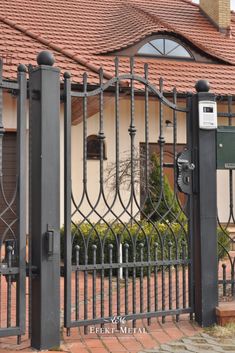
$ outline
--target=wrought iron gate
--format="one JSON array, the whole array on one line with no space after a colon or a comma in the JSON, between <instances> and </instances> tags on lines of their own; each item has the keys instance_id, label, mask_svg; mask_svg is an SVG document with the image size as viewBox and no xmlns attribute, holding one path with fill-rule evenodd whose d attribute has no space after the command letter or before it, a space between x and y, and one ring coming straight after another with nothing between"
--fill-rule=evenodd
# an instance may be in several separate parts
<instances>
[{"instance_id":1,"label":"wrought iron gate","mask_svg":"<svg viewBox=\"0 0 235 353\"><path fill-rule=\"evenodd\" d=\"M164 81L160 79L158 88L150 82L147 64L142 77L135 75L135 65L132 58L128 74L119 74L119 61L115 59L115 76L108 81L104 81L102 68L99 74L99 84L94 88L85 72L82 84L73 86L69 73L64 73L64 89L60 93L60 70L53 67L54 60L52 54L44 51L37 56L38 66L29 70L29 87L27 91L25 66L19 65L17 82L2 81L2 67L0 67L0 179L1 205L0 221L5 230L1 235L0 292L0 337L14 335L19 337L25 332L26 314L28 309L32 347L39 349L46 349L60 345L60 275L64 275L64 324L69 335L71 327L83 326L86 334L100 324L103 330L106 324L121 330L125 321L131 322L134 330L137 326L137 320L146 320L148 325L157 316L163 323L170 314L178 320L184 314L195 315L196 320L203 325L212 325L215 321L214 309L217 304L217 298L216 237L216 176L215 131L198 130L198 104L200 100L211 101L216 97L209 93L206 81L199 81L197 87L198 94L190 95L182 101L175 88L168 98L164 95ZM5 192L3 153L4 130L3 121L3 90L17 97L17 170L14 193L8 199ZM64 111L64 219L60 221L59 199L60 189L60 106L62 102ZM27 92L29 97L29 192L30 246L26 246L26 199L27 177L26 154L26 106ZM204 148L210 153L210 163L205 155ZM30 296L26 306L26 287ZM227 279L223 277L223 286L227 286ZM234 271L230 282L233 289ZM2 310L5 297L6 309ZM60 231L61 221L64 226ZM210 183L206 180L209 175Z\"/></svg>"},{"instance_id":2,"label":"wrought iron gate","mask_svg":"<svg viewBox=\"0 0 235 353\"><path fill-rule=\"evenodd\" d=\"M192 246L191 205L191 195L192 185L190 173L181 180L182 175L178 175L177 152L190 149L189 107L178 105L176 88L172 93L172 101L163 96L163 80L160 78L159 89L150 83L148 75L148 64L144 69L144 77L138 77L134 72L134 60L130 61L130 74L120 75L118 59L115 60L115 77L104 83L102 68L100 72L100 83L98 88L90 90L89 79L85 72L81 91L71 90L70 74L65 73L64 90L65 181L64 185L65 193L64 233L65 319L65 326L68 330L72 327L84 326L86 334L89 326L116 322L119 329L121 317L132 321L132 326L136 328L136 320L146 318L149 325L152 317L162 317L163 323L167 315L175 315L177 321L182 313L193 313ZM72 105L80 106L81 122L74 130L72 139L79 141L75 147L71 141ZM96 117L89 118L89 106L92 102L98 106ZM113 105L112 113L107 113L106 97L110 95L112 91L113 100L109 104ZM177 180L182 182L181 185L188 194L181 193L177 185ZM136 118L136 103L142 114ZM154 144L156 153L150 153ZM92 125L91 119L96 120Z\"/></svg>"}]
</instances>

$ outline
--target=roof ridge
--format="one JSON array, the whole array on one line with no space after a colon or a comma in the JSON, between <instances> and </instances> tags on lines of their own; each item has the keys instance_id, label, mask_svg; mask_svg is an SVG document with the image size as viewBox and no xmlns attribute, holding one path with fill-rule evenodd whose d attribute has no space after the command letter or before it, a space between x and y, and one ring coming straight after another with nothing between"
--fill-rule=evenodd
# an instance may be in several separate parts
<instances>
[{"instance_id":1,"label":"roof ridge","mask_svg":"<svg viewBox=\"0 0 235 353\"><path fill-rule=\"evenodd\" d=\"M101 68L97 66L92 63L87 61L82 57L78 56L80 55L75 55L71 52L57 45L52 43L45 38L39 35L28 30L24 27L7 18L0 16L0 21L17 30L21 32L35 40L39 42L64 55L73 60L78 64L80 64L85 67L98 74L100 69ZM110 79L113 77L108 73L103 71L103 74L106 79Z\"/></svg>"},{"instance_id":2,"label":"roof ridge","mask_svg":"<svg viewBox=\"0 0 235 353\"><path fill-rule=\"evenodd\" d=\"M198 48L200 49L209 55L226 63L234 65L234 63L227 59L225 59L216 53L211 52L203 45L194 40L189 36L187 36L181 31L177 29L176 30L174 26L168 24L165 20L159 19L160 18L156 15L153 15L147 12L143 9L137 6L139 5L131 3L130 4L133 8L137 9L142 12L149 16L154 20L154 19L158 21L157 23L161 24L173 32L178 34L184 38L185 38ZM190 3L190 0L179 0L185 2ZM198 5L193 3L192 3L192 5ZM128 2L130 1L128 0L127 0Z\"/></svg>"},{"instance_id":3,"label":"roof ridge","mask_svg":"<svg viewBox=\"0 0 235 353\"><path fill-rule=\"evenodd\" d=\"M144 14L156 23L156 18L159 24L161 24L170 29L172 29L171 26L170 26L163 21L164 20L159 19L159 17L155 15L153 15L150 13L139 7L138 5L131 2L128 1L130 0L127 0L128 3L130 7L131 7L140 12Z\"/></svg>"}]
</instances>

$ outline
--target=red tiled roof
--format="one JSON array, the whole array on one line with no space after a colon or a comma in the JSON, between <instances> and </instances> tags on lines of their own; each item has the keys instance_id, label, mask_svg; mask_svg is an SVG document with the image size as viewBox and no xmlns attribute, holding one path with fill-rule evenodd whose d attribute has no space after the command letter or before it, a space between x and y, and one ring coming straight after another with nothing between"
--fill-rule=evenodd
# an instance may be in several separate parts
<instances>
[{"instance_id":1,"label":"red tiled roof","mask_svg":"<svg viewBox=\"0 0 235 353\"><path fill-rule=\"evenodd\" d=\"M235 14L232 12L231 30L232 36L227 36L220 33L200 11L199 6L191 3L189 0L67 0L0 0L0 55L11 57L5 65L4 77L11 79L15 77L16 66L19 62L35 64L35 58L37 53L42 50L52 50L56 58L56 64L63 71L67 70L72 72L73 81L80 82L82 74L85 69L89 74L89 82L95 85L98 81L98 67L103 66L106 80L114 75L113 57L107 54L130 46L153 33L162 32L173 32L183 37L194 46L215 58L222 60L225 64L208 64L173 60L149 59L150 77L153 83L161 76L165 79L165 89L170 91L174 85L181 92L192 91L195 81L202 78L210 79L213 92L227 94L235 93ZM135 68L138 74L143 73L143 66L146 59L137 58ZM120 58L120 72L126 73L129 61L125 58Z\"/></svg>"}]
</instances>

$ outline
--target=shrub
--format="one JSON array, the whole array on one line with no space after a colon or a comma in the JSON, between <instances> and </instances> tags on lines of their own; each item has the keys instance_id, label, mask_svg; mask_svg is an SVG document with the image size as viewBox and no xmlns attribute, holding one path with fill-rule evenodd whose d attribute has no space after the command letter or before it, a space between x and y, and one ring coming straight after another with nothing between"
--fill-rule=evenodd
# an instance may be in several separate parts
<instances>
[{"instance_id":1,"label":"shrub","mask_svg":"<svg viewBox=\"0 0 235 353\"><path fill-rule=\"evenodd\" d=\"M157 255L160 260L169 258L169 243L172 243L171 248L171 258L174 259L182 257L182 247L185 242L185 248L187 251L187 245L186 228L177 223L167 224L169 223L159 223L151 224L150 222L140 221L132 225L117 223L113 225L99 224L95 226L91 224L84 223L78 227L73 225L71 229L72 236L73 250L72 254L73 264L75 261L75 246L79 244L80 250L80 263L84 264L85 258L85 254L87 251L88 256L87 260L89 264L93 263L93 245L97 246L96 255L97 263L101 263L103 254L105 263L109 263L109 245L113 244L113 262L118 262L118 248L120 243L123 244L123 260L125 263L125 245L129 245L128 253L129 255L128 260L129 262L133 261L134 252L136 255L136 261L140 261L140 252L141 242L143 245L143 258L145 262L148 258L148 246L149 248L150 260L154 260L155 252L155 245L157 242L158 246ZM64 228L61 231L61 241L62 257L63 259L64 237Z\"/></svg>"},{"instance_id":2,"label":"shrub","mask_svg":"<svg viewBox=\"0 0 235 353\"><path fill-rule=\"evenodd\" d=\"M125 253L125 245L128 244L128 261L132 263L135 249L136 261L140 261L140 252L141 244L143 244L143 260L148 261L148 245L149 247L149 253L151 262L155 259L155 244L158 243L157 252L158 260L169 259L169 244L171 244L171 259L182 259L184 247L185 258L190 257L187 240L187 224L183 227L178 223L157 223L153 224L145 221L140 221L133 225L120 223L110 224L95 224L83 223L79 226L74 224L71 229L72 239L72 261L74 265L76 260L75 251L75 246L79 245L80 249L79 254L79 264L85 264L85 255L87 252L87 263L92 264L94 260L94 245L97 247L96 252L96 263L102 263L102 255L104 263L110 263L110 250L109 245L113 246L112 254L113 252L112 263L118 263L118 249L120 242L123 246L123 262L126 262ZM222 259L230 249L231 245L230 239L226 231L218 228L217 232L218 236L218 240L221 245L219 247L219 259ZM62 227L61 232L61 257L64 258L64 230Z\"/></svg>"},{"instance_id":3,"label":"shrub","mask_svg":"<svg viewBox=\"0 0 235 353\"><path fill-rule=\"evenodd\" d=\"M168 180L164 174L161 182L161 171L159 159L155 153L151 158L151 162L152 166L149 178L148 197L145 203L144 210L144 216L148 219L150 219L155 222L160 221L163 219L173 222L178 219L182 222L186 222L186 217L181 209L178 201L175 197L174 193Z\"/></svg>"}]
</instances>

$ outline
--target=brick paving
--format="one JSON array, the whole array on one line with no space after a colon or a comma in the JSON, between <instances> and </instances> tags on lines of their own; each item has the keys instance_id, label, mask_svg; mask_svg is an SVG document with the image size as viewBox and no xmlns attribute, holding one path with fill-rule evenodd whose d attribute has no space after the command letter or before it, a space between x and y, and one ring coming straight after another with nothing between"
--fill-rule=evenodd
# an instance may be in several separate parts
<instances>
[{"instance_id":1,"label":"brick paving","mask_svg":"<svg viewBox=\"0 0 235 353\"><path fill-rule=\"evenodd\" d=\"M61 334L61 352L74 353L115 353L128 352L133 353L153 351L154 352L164 352L163 348L167 352L174 352L172 343L178 342L174 349L178 349L179 344L188 344L186 338L192 337L203 331L194 322L189 320L189 315L180 315L180 321L176 322L174 318L166 317L166 323L162 324L160 319L153 318L151 321L151 326L147 326L147 320L137 320L137 327L144 328L146 333L130 333L126 334L118 332L102 334L93 332L85 336L83 328L72 328L70 337L66 337L66 332L64 329ZM16 337L0 338L0 353L11 351L9 352L19 351L27 353L33 351L30 348L30 342L27 335L22 338L21 346L16 344ZM1 309L1 314L0 321L3 328L6 322L6 282L4 279L1 283L1 293L3 294L0 301ZM12 294L12 325L14 324L15 300L15 286L14 284ZM89 303L92 303L92 293L91 289L92 283L92 279L89 275L88 291ZM100 307L99 292L99 284L97 287L97 306ZM63 303L63 279L61 279L61 303ZM180 297L180 304L182 304L182 296L181 279L179 287ZM83 294L81 294L81 313L83 312L84 302ZM161 286L159 286L159 307L161 307ZM168 302L168 283L166 283L166 302ZM75 293L74 281L72 279L72 293ZM130 283L129 299L131 299L132 288ZM147 286L144 280L144 292L147 293ZM123 297L124 288L121 284L121 297ZM83 293L83 284L81 281L80 285L81 293ZM108 306L108 301L105 301L105 312ZM151 299L153 299L153 288L151 288ZM115 304L115 282L114 284L114 301ZM124 325L130 327L131 323L129 322ZM123 303L122 301L121 311L124 311ZM137 290L137 300L139 296L139 290ZM87 315L91 316L91 309ZM113 328L113 326L104 326L108 328ZM213 351L218 351L217 346ZM172 294L175 295L175 287ZM71 301L74 302L74 294ZM229 352L235 352L235 348ZM104 288L108 289L106 283ZM101 327L97 324L96 328ZM229 343L226 347L230 348ZM72 315L74 318L74 311Z\"/></svg>"},{"instance_id":2,"label":"brick paving","mask_svg":"<svg viewBox=\"0 0 235 353\"><path fill-rule=\"evenodd\" d=\"M173 340L194 335L203 331L192 321L190 321L188 315L183 315L178 323L171 317L166 318L166 323L162 324L158 319L152 319L151 326L147 326L147 320L137 321L137 328L144 329L145 333L135 333L127 334L118 332L102 334L98 333L89 333L85 336L83 328L75 328L71 329L71 334L68 338L64 329L61 335L61 352L72 353L122 353L126 352L135 353L149 349L154 349L164 343L165 344L169 343ZM32 352L33 350L29 348L30 343L27 337L23 337L21 345L16 345L16 338L11 337L0 339L0 353L10 351L11 353L16 352ZM114 326L107 326L110 330ZM126 325L130 327L129 321ZM96 327L99 328L98 324Z\"/></svg>"},{"instance_id":3,"label":"brick paving","mask_svg":"<svg viewBox=\"0 0 235 353\"><path fill-rule=\"evenodd\" d=\"M62 337L60 352L69 353L129 353L181 353L185 352L202 353L213 353L218 352L223 353L228 352L235 353L235 337L231 338L215 338L203 332L193 322L189 322L187 318L183 318L178 324L168 318L167 327L162 326L158 321L154 322L153 326L143 335L131 335L123 337L120 333L110 336L102 336L90 334L85 337L82 333L77 330L73 329L69 338L65 337L63 332ZM28 353L34 351L28 347L30 341L24 340L20 346L17 346L13 338L4 339L5 345L1 339L0 348L0 353L8 352L12 353L17 352L23 352ZM189 338L181 327L187 327L191 334ZM171 341L174 336L175 340ZM50 352L54 352L52 349Z\"/></svg>"}]
</instances>

